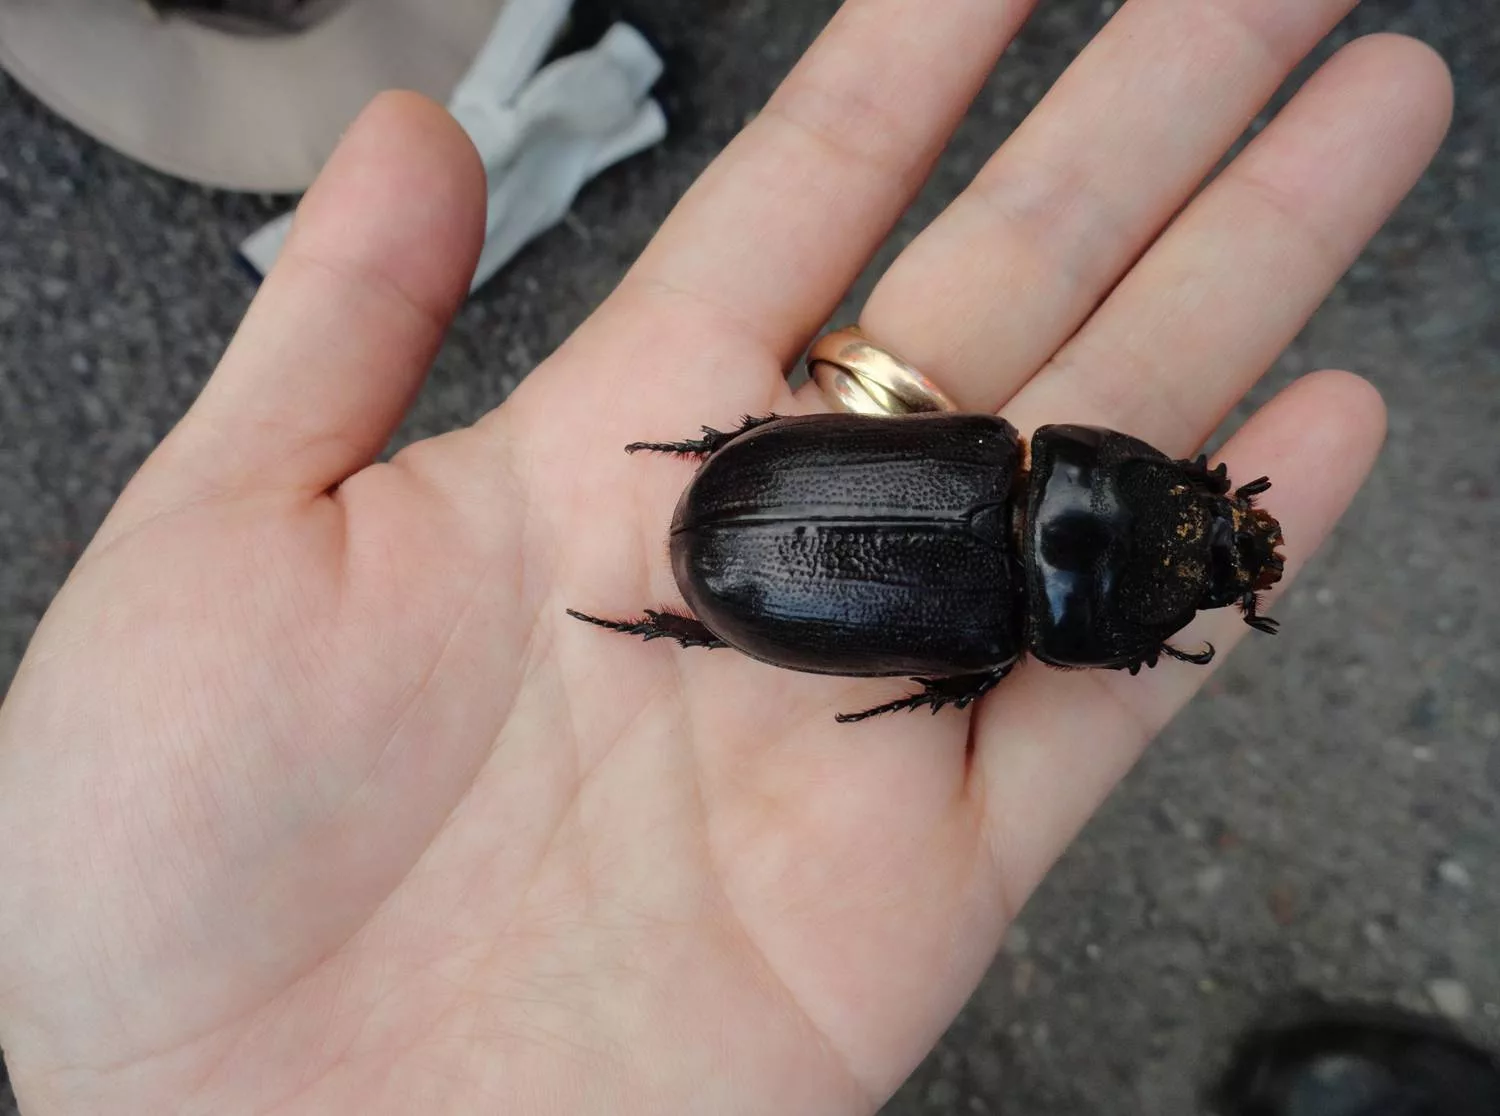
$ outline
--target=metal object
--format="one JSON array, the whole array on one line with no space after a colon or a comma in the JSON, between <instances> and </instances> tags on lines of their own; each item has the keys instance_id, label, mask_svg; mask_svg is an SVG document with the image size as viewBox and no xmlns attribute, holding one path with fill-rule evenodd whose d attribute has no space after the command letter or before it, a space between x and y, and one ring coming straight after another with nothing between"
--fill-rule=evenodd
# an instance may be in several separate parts
<instances>
[{"instance_id":1,"label":"metal object","mask_svg":"<svg viewBox=\"0 0 1500 1116\"><path fill-rule=\"evenodd\" d=\"M928 412L957 412L958 406L936 384L911 365L870 341L856 328L849 327L827 334L813 346L808 357L809 374L832 406L846 412L870 415L897 415Z\"/></svg>"}]
</instances>

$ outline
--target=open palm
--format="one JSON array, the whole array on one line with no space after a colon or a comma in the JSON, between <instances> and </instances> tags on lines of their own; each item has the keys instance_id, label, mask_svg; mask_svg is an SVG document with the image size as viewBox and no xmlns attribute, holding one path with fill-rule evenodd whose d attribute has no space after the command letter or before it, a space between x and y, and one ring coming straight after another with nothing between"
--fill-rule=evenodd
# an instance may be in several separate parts
<instances>
[{"instance_id":1,"label":"open palm","mask_svg":"<svg viewBox=\"0 0 1500 1116\"><path fill-rule=\"evenodd\" d=\"M27 1112L872 1112L919 1060L981 977L1009 917L1151 737L1208 674L1174 662L1139 677L1023 666L975 709L837 725L832 716L898 695L907 683L790 674L733 654L638 643L572 621L565 608L616 615L675 601L664 532L690 464L624 456L626 441L679 439L750 413L816 411L820 399L783 378L904 207L1024 13L1021 2L851 0L772 102L691 192L613 297L494 414L375 465L466 288L483 218L482 174L462 132L435 106L406 94L385 96L363 116L304 203L293 238L204 394L123 495L39 630L0 716L0 1035ZM1292 336L1426 164L1446 124L1449 86L1441 64L1414 42L1385 36L1346 47L1215 183L1177 212L1291 67L1350 6L1347 0L1132 0L952 207L905 251L876 289L860 324L974 410L1001 410L1024 432L1047 421L1101 422L1185 455L1203 441ZM1271 401L1224 450L1232 477L1270 475L1294 573L1357 489L1382 437L1380 400L1355 376L1320 372ZM1193 627L1226 649L1245 629L1226 609Z\"/></svg>"}]
</instances>

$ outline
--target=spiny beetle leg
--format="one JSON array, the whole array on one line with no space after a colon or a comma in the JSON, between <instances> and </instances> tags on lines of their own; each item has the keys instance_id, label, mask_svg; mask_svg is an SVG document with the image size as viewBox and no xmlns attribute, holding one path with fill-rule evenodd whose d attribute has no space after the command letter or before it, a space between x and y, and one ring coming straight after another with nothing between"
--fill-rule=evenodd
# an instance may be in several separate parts
<instances>
[{"instance_id":1,"label":"spiny beetle leg","mask_svg":"<svg viewBox=\"0 0 1500 1116\"><path fill-rule=\"evenodd\" d=\"M745 416L739 428L727 433L705 426L701 428L704 436L700 439L669 443L639 442L629 444L624 448L628 454L643 451L666 453L695 458L705 458L755 428L781 417L773 414L759 417Z\"/></svg>"},{"instance_id":2,"label":"spiny beetle leg","mask_svg":"<svg viewBox=\"0 0 1500 1116\"><path fill-rule=\"evenodd\" d=\"M729 646L698 620L669 611L645 610L644 619L637 621L611 621L568 609L568 614L577 619L610 630L641 637L648 641L660 638L671 638L685 648L702 647L713 649Z\"/></svg>"},{"instance_id":3,"label":"spiny beetle leg","mask_svg":"<svg viewBox=\"0 0 1500 1116\"><path fill-rule=\"evenodd\" d=\"M1012 668L1008 666L988 673L964 675L938 679L914 678L913 681L923 685L924 691L854 714L838 714L835 719L840 723L855 723L882 714L904 710L910 711L929 705L934 714L949 704L961 710L981 697L1001 681Z\"/></svg>"},{"instance_id":4,"label":"spiny beetle leg","mask_svg":"<svg viewBox=\"0 0 1500 1116\"><path fill-rule=\"evenodd\" d=\"M1230 491L1230 483L1227 473L1227 466L1222 462L1210 470L1207 455L1201 455L1195 459L1183 460L1177 462L1188 478L1202 489L1214 495L1224 495Z\"/></svg>"}]
</instances>

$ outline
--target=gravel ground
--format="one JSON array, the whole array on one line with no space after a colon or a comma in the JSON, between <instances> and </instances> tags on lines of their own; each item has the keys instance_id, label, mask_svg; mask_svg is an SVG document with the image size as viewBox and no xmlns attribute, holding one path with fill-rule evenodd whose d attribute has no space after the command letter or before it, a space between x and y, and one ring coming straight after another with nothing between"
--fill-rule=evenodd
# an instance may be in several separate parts
<instances>
[{"instance_id":1,"label":"gravel ground","mask_svg":"<svg viewBox=\"0 0 1500 1116\"><path fill-rule=\"evenodd\" d=\"M1486 5L1424 0L1369 0L1317 54L1366 31L1400 29L1436 45L1456 71L1458 120L1434 169L1254 396L1259 401L1297 374L1325 365L1355 368L1375 379L1392 406L1391 440L1373 479L1333 542L1278 611L1288 636L1247 645L1137 769L1030 904L988 979L942 1043L887 1109L888 1114L1190 1113L1234 1032L1299 988L1458 1013L1474 1035L1500 1043L1500 863L1495 801L1500 789L1500 596L1492 586L1500 529L1495 477L1500 476L1500 179L1495 121L1500 118L1500 28ZM252 292L230 258L234 243L281 207L276 200L209 192L158 177L93 144L0 77L0 680L8 680L36 621L125 479L199 390ZM832 0L747 0L718 6L644 0L626 9L667 48L673 138L590 187L567 224L538 243L466 307L401 440L464 423L495 404L599 302L694 176L758 106L835 6ZM960 188L1116 5L1060 0L1042 8L977 103L930 187L893 238L886 259Z\"/></svg>"}]
</instances>

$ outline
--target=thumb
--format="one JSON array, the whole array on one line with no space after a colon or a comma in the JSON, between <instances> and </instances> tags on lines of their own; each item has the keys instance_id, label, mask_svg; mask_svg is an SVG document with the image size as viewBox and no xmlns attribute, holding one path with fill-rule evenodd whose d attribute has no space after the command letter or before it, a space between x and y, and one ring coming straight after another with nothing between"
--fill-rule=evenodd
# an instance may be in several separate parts
<instances>
[{"instance_id":1,"label":"thumb","mask_svg":"<svg viewBox=\"0 0 1500 1116\"><path fill-rule=\"evenodd\" d=\"M202 394L143 470L126 495L148 512L217 494L258 491L321 493L374 460L403 418L468 288L483 235L486 199L482 166L466 134L440 106L415 94L395 93L377 97L356 120L303 200L286 245Z\"/></svg>"}]
</instances>

